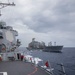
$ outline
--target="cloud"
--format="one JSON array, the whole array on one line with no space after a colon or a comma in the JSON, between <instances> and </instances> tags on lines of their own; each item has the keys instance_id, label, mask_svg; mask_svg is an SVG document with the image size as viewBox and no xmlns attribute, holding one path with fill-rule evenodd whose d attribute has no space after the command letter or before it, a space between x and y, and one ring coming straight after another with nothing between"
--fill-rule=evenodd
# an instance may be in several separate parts
<instances>
[{"instance_id":1,"label":"cloud","mask_svg":"<svg viewBox=\"0 0 75 75\"><path fill-rule=\"evenodd\" d=\"M58 42L59 40L59 44L64 44L66 46L75 46L74 42L75 38L74 31L75 33L75 1L73 0L64 0L66 1L60 0L34 0L36 1L30 0L16 0L14 1L16 5L15 7L10 7L2 9L2 14L4 15L0 18L7 22L7 24L12 26L19 32L20 36L20 38L24 39L25 38L27 42L27 43L31 40L28 40L34 37L37 39L35 40L43 40L47 43L49 42L47 41L53 40L51 41L56 41ZM22 43L25 44L25 42ZM39 36L40 35L42 36Z\"/></svg>"}]
</instances>

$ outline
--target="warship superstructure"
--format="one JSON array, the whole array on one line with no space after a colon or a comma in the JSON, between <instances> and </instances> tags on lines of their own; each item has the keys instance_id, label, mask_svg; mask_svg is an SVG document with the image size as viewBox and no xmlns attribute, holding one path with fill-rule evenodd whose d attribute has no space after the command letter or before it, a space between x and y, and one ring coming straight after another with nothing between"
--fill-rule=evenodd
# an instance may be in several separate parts
<instances>
[{"instance_id":1,"label":"warship superstructure","mask_svg":"<svg viewBox=\"0 0 75 75\"><path fill-rule=\"evenodd\" d=\"M0 21L0 59L1 57L2 61L6 61L10 59L10 58L14 59L15 57L15 60L18 56L17 55L17 51L16 53L17 48L21 45L21 43L19 39L16 39L16 36L18 36L18 32L17 31L12 28L14 27L8 26L7 27L6 22ZM0 9L1 9L8 6L15 6L14 2L10 3L9 2L5 3L0 2ZM0 11L0 17L2 15Z\"/></svg>"},{"instance_id":2,"label":"warship superstructure","mask_svg":"<svg viewBox=\"0 0 75 75\"><path fill-rule=\"evenodd\" d=\"M43 49L45 47L45 43L43 41L41 42L36 41L35 38L32 38L32 43L31 41L28 45L28 49L31 50L36 50Z\"/></svg>"},{"instance_id":3,"label":"warship superstructure","mask_svg":"<svg viewBox=\"0 0 75 75\"><path fill-rule=\"evenodd\" d=\"M21 44L22 43L18 40L20 39L16 39L16 36L18 36L18 32L16 30L12 30L14 29L10 26L6 26L6 23L4 22L0 22L0 53L2 56L2 58L4 54L4 58L5 57L7 57L7 58L4 59L6 60L8 57L5 55L8 55L9 56L8 53L14 52Z\"/></svg>"}]
</instances>

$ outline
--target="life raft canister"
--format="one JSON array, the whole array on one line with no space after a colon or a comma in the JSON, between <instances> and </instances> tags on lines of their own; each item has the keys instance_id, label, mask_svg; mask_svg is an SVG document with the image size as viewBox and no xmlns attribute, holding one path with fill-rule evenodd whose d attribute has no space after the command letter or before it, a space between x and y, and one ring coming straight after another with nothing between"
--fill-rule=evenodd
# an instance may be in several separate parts
<instances>
[{"instance_id":1,"label":"life raft canister","mask_svg":"<svg viewBox=\"0 0 75 75\"><path fill-rule=\"evenodd\" d=\"M6 51L6 47L5 44L2 44L2 50L1 48L2 52L4 52Z\"/></svg>"},{"instance_id":2,"label":"life raft canister","mask_svg":"<svg viewBox=\"0 0 75 75\"><path fill-rule=\"evenodd\" d=\"M0 54L0 61L2 61L2 58Z\"/></svg>"}]
</instances>

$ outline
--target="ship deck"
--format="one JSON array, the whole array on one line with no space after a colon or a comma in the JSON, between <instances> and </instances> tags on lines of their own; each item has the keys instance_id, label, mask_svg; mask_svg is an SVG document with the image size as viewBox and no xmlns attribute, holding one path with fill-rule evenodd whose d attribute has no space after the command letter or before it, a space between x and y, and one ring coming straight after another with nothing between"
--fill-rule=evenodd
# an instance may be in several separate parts
<instances>
[{"instance_id":1,"label":"ship deck","mask_svg":"<svg viewBox=\"0 0 75 75\"><path fill-rule=\"evenodd\" d=\"M37 67L34 65L30 63L27 63L23 61L7 61L3 62L0 62L0 75L50 75L48 73L43 70L39 67Z\"/></svg>"}]
</instances>

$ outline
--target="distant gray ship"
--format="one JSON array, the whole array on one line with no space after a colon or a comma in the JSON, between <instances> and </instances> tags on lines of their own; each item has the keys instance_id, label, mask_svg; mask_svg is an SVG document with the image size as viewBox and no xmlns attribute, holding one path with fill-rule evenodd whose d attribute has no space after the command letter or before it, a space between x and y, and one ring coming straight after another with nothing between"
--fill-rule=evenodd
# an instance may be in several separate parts
<instances>
[{"instance_id":1,"label":"distant gray ship","mask_svg":"<svg viewBox=\"0 0 75 75\"><path fill-rule=\"evenodd\" d=\"M53 47L52 42L49 42L48 46L45 47L43 51L48 52L61 52L61 51L63 47L63 45L56 45L56 42L54 42L54 46Z\"/></svg>"},{"instance_id":2,"label":"distant gray ship","mask_svg":"<svg viewBox=\"0 0 75 75\"><path fill-rule=\"evenodd\" d=\"M49 42L47 47L44 42L41 42L35 41L35 38L32 38L32 42L30 42L27 49L30 50L41 50L47 52L61 52L61 51L63 47L62 45L56 45L56 42L54 42L54 45L52 45L52 42Z\"/></svg>"},{"instance_id":3,"label":"distant gray ship","mask_svg":"<svg viewBox=\"0 0 75 75\"><path fill-rule=\"evenodd\" d=\"M63 47L64 46L46 46L43 51L48 52L61 52L61 51Z\"/></svg>"},{"instance_id":4,"label":"distant gray ship","mask_svg":"<svg viewBox=\"0 0 75 75\"><path fill-rule=\"evenodd\" d=\"M43 41L41 42L35 41L35 38L32 38L32 42L31 42L28 44L28 48L26 49L31 50L39 50L44 48L45 47L45 43Z\"/></svg>"}]
</instances>

